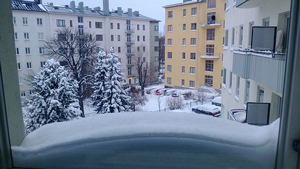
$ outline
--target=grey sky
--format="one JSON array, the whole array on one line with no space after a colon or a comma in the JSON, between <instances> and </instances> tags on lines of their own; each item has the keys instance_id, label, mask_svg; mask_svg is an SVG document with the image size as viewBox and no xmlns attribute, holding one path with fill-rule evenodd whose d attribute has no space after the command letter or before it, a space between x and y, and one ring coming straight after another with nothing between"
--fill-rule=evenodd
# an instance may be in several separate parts
<instances>
[{"instance_id":1,"label":"grey sky","mask_svg":"<svg viewBox=\"0 0 300 169\"><path fill-rule=\"evenodd\" d=\"M163 32L164 29L165 11L162 7L163 6L182 2L182 0L109 0L109 6L110 10L113 9L117 9L117 7L122 7L123 11L127 11L128 8L132 8L133 11L138 11L143 15L162 21L160 23L160 32ZM92 0L75 0L75 4L78 5L78 3L82 1L84 2L84 6L95 7L100 6L102 10L103 8L103 1L101 0L96 0L98 1ZM70 4L70 0L43 0L43 3L51 2L55 5L65 5Z\"/></svg>"}]
</instances>

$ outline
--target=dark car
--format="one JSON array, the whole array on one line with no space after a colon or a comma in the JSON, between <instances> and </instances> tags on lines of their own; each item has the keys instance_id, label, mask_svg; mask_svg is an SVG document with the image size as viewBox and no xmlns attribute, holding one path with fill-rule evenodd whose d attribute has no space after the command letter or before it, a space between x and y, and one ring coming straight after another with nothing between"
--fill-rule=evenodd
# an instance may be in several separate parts
<instances>
[{"instance_id":1,"label":"dark car","mask_svg":"<svg viewBox=\"0 0 300 169\"><path fill-rule=\"evenodd\" d=\"M192 108L192 111L196 113L201 114L209 115L215 117L220 117L221 113L220 108L218 106L210 105L202 105L196 108Z\"/></svg>"}]
</instances>

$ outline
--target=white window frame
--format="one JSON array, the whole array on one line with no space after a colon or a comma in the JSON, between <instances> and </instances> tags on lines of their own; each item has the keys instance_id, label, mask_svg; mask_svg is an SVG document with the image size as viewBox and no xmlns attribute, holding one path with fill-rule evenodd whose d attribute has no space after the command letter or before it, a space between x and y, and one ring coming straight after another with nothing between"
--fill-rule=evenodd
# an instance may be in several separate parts
<instances>
[{"instance_id":1,"label":"white window frame","mask_svg":"<svg viewBox=\"0 0 300 169\"><path fill-rule=\"evenodd\" d=\"M195 75L195 67L190 67L190 73L191 75Z\"/></svg>"},{"instance_id":2,"label":"white window frame","mask_svg":"<svg viewBox=\"0 0 300 169\"><path fill-rule=\"evenodd\" d=\"M191 23L191 31L196 31L197 29L197 23Z\"/></svg>"},{"instance_id":3,"label":"white window frame","mask_svg":"<svg viewBox=\"0 0 300 169\"><path fill-rule=\"evenodd\" d=\"M37 24L38 26L42 26L43 25L43 21L42 18L37 18Z\"/></svg>"},{"instance_id":4,"label":"white window frame","mask_svg":"<svg viewBox=\"0 0 300 169\"><path fill-rule=\"evenodd\" d=\"M183 46L186 46L186 38L183 38L182 43Z\"/></svg>"},{"instance_id":5,"label":"white window frame","mask_svg":"<svg viewBox=\"0 0 300 169\"><path fill-rule=\"evenodd\" d=\"M191 8L191 16L197 16L197 7L193 8Z\"/></svg>"},{"instance_id":6,"label":"white window frame","mask_svg":"<svg viewBox=\"0 0 300 169\"><path fill-rule=\"evenodd\" d=\"M168 72L172 72L172 65L167 65L167 70Z\"/></svg>"},{"instance_id":7,"label":"white window frame","mask_svg":"<svg viewBox=\"0 0 300 169\"><path fill-rule=\"evenodd\" d=\"M172 84L172 78L168 77L167 80L167 84Z\"/></svg>"},{"instance_id":8,"label":"white window frame","mask_svg":"<svg viewBox=\"0 0 300 169\"><path fill-rule=\"evenodd\" d=\"M38 40L44 40L44 33L38 33Z\"/></svg>"},{"instance_id":9,"label":"white window frame","mask_svg":"<svg viewBox=\"0 0 300 169\"><path fill-rule=\"evenodd\" d=\"M182 66L182 74L185 74L185 66Z\"/></svg>"},{"instance_id":10,"label":"white window frame","mask_svg":"<svg viewBox=\"0 0 300 169\"><path fill-rule=\"evenodd\" d=\"M65 20L61 19L57 19L56 22L56 26L59 27L65 27Z\"/></svg>"},{"instance_id":11,"label":"white window frame","mask_svg":"<svg viewBox=\"0 0 300 169\"><path fill-rule=\"evenodd\" d=\"M195 86L195 81L189 81L189 86L190 88L194 88Z\"/></svg>"},{"instance_id":12,"label":"white window frame","mask_svg":"<svg viewBox=\"0 0 300 169\"><path fill-rule=\"evenodd\" d=\"M25 53L26 55L30 55L31 54L30 49L30 47L25 47Z\"/></svg>"},{"instance_id":13,"label":"white window frame","mask_svg":"<svg viewBox=\"0 0 300 169\"><path fill-rule=\"evenodd\" d=\"M30 40L30 37L28 32L24 32L24 39L26 40Z\"/></svg>"},{"instance_id":14,"label":"white window frame","mask_svg":"<svg viewBox=\"0 0 300 169\"><path fill-rule=\"evenodd\" d=\"M196 38L191 38L191 41L190 44L191 42L190 46L196 46Z\"/></svg>"},{"instance_id":15,"label":"white window frame","mask_svg":"<svg viewBox=\"0 0 300 169\"><path fill-rule=\"evenodd\" d=\"M22 19L23 21L23 25L28 25L28 18L27 17L23 17Z\"/></svg>"},{"instance_id":16,"label":"white window frame","mask_svg":"<svg viewBox=\"0 0 300 169\"><path fill-rule=\"evenodd\" d=\"M26 65L27 65L27 69L32 69L32 63L31 62L27 62Z\"/></svg>"}]
</instances>

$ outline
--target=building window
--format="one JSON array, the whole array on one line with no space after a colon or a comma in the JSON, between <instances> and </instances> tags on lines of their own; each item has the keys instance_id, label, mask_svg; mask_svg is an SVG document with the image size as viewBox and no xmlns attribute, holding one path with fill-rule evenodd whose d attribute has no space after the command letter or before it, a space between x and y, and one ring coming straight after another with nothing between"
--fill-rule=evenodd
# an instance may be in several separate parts
<instances>
[{"instance_id":1,"label":"building window","mask_svg":"<svg viewBox=\"0 0 300 169\"><path fill-rule=\"evenodd\" d=\"M185 53L183 51L182 56L182 60L185 60Z\"/></svg>"},{"instance_id":2,"label":"building window","mask_svg":"<svg viewBox=\"0 0 300 169\"><path fill-rule=\"evenodd\" d=\"M262 103L264 99L264 89L260 87L259 86L258 93L258 102Z\"/></svg>"},{"instance_id":3,"label":"building window","mask_svg":"<svg viewBox=\"0 0 300 169\"><path fill-rule=\"evenodd\" d=\"M189 87L190 87L194 88L195 86L195 81L190 81Z\"/></svg>"},{"instance_id":4,"label":"building window","mask_svg":"<svg viewBox=\"0 0 300 169\"><path fill-rule=\"evenodd\" d=\"M206 60L206 64L205 71L213 72L213 64L214 64L213 60Z\"/></svg>"},{"instance_id":5,"label":"building window","mask_svg":"<svg viewBox=\"0 0 300 169\"><path fill-rule=\"evenodd\" d=\"M223 79L222 83L225 84L226 84L226 71L227 71L224 67L223 72Z\"/></svg>"},{"instance_id":6,"label":"building window","mask_svg":"<svg viewBox=\"0 0 300 169\"><path fill-rule=\"evenodd\" d=\"M241 77L237 76L236 89L236 96L239 96L240 82L240 78Z\"/></svg>"},{"instance_id":7,"label":"building window","mask_svg":"<svg viewBox=\"0 0 300 169\"><path fill-rule=\"evenodd\" d=\"M118 53L121 53L121 47L118 47Z\"/></svg>"},{"instance_id":8,"label":"building window","mask_svg":"<svg viewBox=\"0 0 300 169\"><path fill-rule=\"evenodd\" d=\"M183 17L186 17L186 9L183 9Z\"/></svg>"},{"instance_id":9,"label":"building window","mask_svg":"<svg viewBox=\"0 0 300 169\"><path fill-rule=\"evenodd\" d=\"M145 25L143 25L143 30L145 30Z\"/></svg>"},{"instance_id":10,"label":"building window","mask_svg":"<svg viewBox=\"0 0 300 169\"><path fill-rule=\"evenodd\" d=\"M191 13L192 17L193 16L197 15L197 8L192 8Z\"/></svg>"},{"instance_id":11,"label":"building window","mask_svg":"<svg viewBox=\"0 0 300 169\"><path fill-rule=\"evenodd\" d=\"M140 52L140 47L137 47L137 52Z\"/></svg>"},{"instance_id":12,"label":"building window","mask_svg":"<svg viewBox=\"0 0 300 169\"><path fill-rule=\"evenodd\" d=\"M103 41L103 35L96 35L96 41Z\"/></svg>"},{"instance_id":13,"label":"building window","mask_svg":"<svg viewBox=\"0 0 300 169\"><path fill-rule=\"evenodd\" d=\"M191 38L191 46L196 46L196 38Z\"/></svg>"},{"instance_id":14,"label":"building window","mask_svg":"<svg viewBox=\"0 0 300 169\"><path fill-rule=\"evenodd\" d=\"M89 22L89 28L93 27L92 26L92 24L90 20Z\"/></svg>"},{"instance_id":15,"label":"building window","mask_svg":"<svg viewBox=\"0 0 300 169\"><path fill-rule=\"evenodd\" d=\"M28 24L28 20L27 17L23 17L22 20L23 18L23 25L27 25Z\"/></svg>"},{"instance_id":16,"label":"building window","mask_svg":"<svg viewBox=\"0 0 300 169\"><path fill-rule=\"evenodd\" d=\"M25 91L21 91L21 97L26 97ZM19 83L22 84L21 80Z\"/></svg>"},{"instance_id":17,"label":"building window","mask_svg":"<svg viewBox=\"0 0 300 169\"><path fill-rule=\"evenodd\" d=\"M182 74L185 74L185 66L182 66Z\"/></svg>"},{"instance_id":18,"label":"building window","mask_svg":"<svg viewBox=\"0 0 300 169\"><path fill-rule=\"evenodd\" d=\"M215 18L216 20L215 16L215 12L211 12L213 13L207 13L207 24L215 24Z\"/></svg>"},{"instance_id":19,"label":"building window","mask_svg":"<svg viewBox=\"0 0 300 169\"><path fill-rule=\"evenodd\" d=\"M73 27L72 20L70 20L70 27Z\"/></svg>"},{"instance_id":20,"label":"building window","mask_svg":"<svg viewBox=\"0 0 300 169\"><path fill-rule=\"evenodd\" d=\"M145 41L145 36L143 36L143 41Z\"/></svg>"},{"instance_id":21,"label":"building window","mask_svg":"<svg viewBox=\"0 0 300 169\"><path fill-rule=\"evenodd\" d=\"M242 46L243 38L243 26L240 26L240 30L239 39L239 45Z\"/></svg>"},{"instance_id":22,"label":"building window","mask_svg":"<svg viewBox=\"0 0 300 169\"><path fill-rule=\"evenodd\" d=\"M183 24L183 31L186 31L186 24Z\"/></svg>"},{"instance_id":23,"label":"building window","mask_svg":"<svg viewBox=\"0 0 300 169\"><path fill-rule=\"evenodd\" d=\"M172 11L168 11L168 18L172 18L173 16L173 12Z\"/></svg>"},{"instance_id":24,"label":"building window","mask_svg":"<svg viewBox=\"0 0 300 169\"><path fill-rule=\"evenodd\" d=\"M131 65L131 56L128 56L127 59L127 64L130 65Z\"/></svg>"},{"instance_id":25,"label":"building window","mask_svg":"<svg viewBox=\"0 0 300 169\"><path fill-rule=\"evenodd\" d=\"M44 40L44 34L42 33L38 33L38 40Z\"/></svg>"},{"instance_id":26,"label":"building window","mask_svg":"<svg viewBox=\"0 0 300 169\"><path fill-rule=\"evenodd\" d=\"M196 54L195 53L191 53L190 55L190 59L193 60L197 59L196 58Z\"/></svg>"},{"instance_id":27,"label":"building window","mask_svg":"<svg viewBox=\"0 0 300 169\"><path fill-rule=\"evenodd\" d=\"M25 40L29 40L29 33L24 33L24 38Z\"/></svg>"},{"instance_id":28,"label":"building window","mask_svg":"<svg viewBox=\"0 0 300 169\"><path fill-rule=\"evenodd\" d=\"M84 34L84 30L83 25L78 25L78 29L79 35L83 35Z\"/></svg>"},{"instance_id":29,"label":"building window","mask_svg":"<svg viewBox=\"0 0 300 169\"><path fill-rule=\"evenodd\" d=\"M183 79L182 79L182 84L183 88L185 84L185 80Z\"/></svg>"},{"instance_id":30,"label":"building window","mask_svg":"<svg viewBox=\"0 0 300 169\"><path fill-rule=\"evenodd\" d=\"M111 41L114 41L114 35L111 35Z\"/></svg>"},{"instance_id":31,"label":"building window","mask_svg":"<svg viewBox=\"0 0 300 169\"><path fill-rule=\"evenodd\" d=\"M206 45L206 55L209 56L214 56L214 45Z\"/></svg>"},{"instance_id":32,"label":"building window","mask_svg":"<svg viewBox=\"0 0 300 169\"><path fill-rule=\"evenodd\" d=\"M132 74L131 67L128 67L128 76L131 76Z\"/></svg>"},{"instance_id":33,"label":"building window","mask_svg":"<svg viewBox=\"0 0 300 169\"><path fill-rule=\"evenodd\" d=\"M120 29L120 23L117 23L117 29Z\"/></svg>"},{"instance_id":34,"label":"building window","mask_svg":"<svg viewBox=\"0 0 300 169\"><path fill-rule=\"evenodd\" d=\"M215 39L215 29L207 29L207 41L214 41Z\"/></svg>"},{"instance_id":35,"label":"building window","mask_svg":"<svg viewBox=\"0 0 300 169\"><path fill-rule=\"evenodd\" d=\"M167 80L167 84L172 84L172 79L168 77Z\"/></svg>"},{"instance_id":36,"label":"building window","mask_svg":"<svg viewBox=\"0 0 300 169\"><path fill-rule=\"evenodd\" d=\"M30 53L30 48L28 47L24 49L26 50L25 51L26 55L29 55Z\"/></svg>"},{"instance_id":37,"label":"building window","mask_svg":"<svg viewBox=\"0 0 300 169\"><path fill-rule=\"evenodd\" d=\"M254 22L250 22L249 25L249 43L248 41L249 45L248 45L251 49L251 44L252 30L253 25L254 27Z\"/></svg>"},{"instance_id":38,"label":"building window","mask_svg":"<svg viewBox=\"0 0 300 169\"><path fill-rule=\"evenodd\" d=\"M212 87L213 85L213 76L207 76L206 74L205 79L205 85L209 87Z\"/></svg>"},{"instance_id":39,"label":"building window","mask_svg":"<svg viewBox=\"0 0 300 169\"><path fill-rule=\"evenodd\" d=\"M267 18L263 18L262 22L262 26L269 26L270 22L270 18L268 16Z\"/></svg>"},{"instance_id":40,"label":"building window","mask_svg":"<svg viewBox=\"0 0 300 169\"><path fill-rule=\"evenodd\" d=\"M159 41L159 37L157 36L155 36L154 39L155 41Z\"/></svg>"},{"instance_id":41,"label":"building window","mask_svg":"<svg viewBox=\"0 0 300 169\"><path fill-rule=\"evenodd\" d=\"M182 45L185 46L186 46L186 38L183 38Z\"/></svg>"},{"instance_id":42,"label":"building window","mask_svg":"<svg viewBox=\"0 0 300 169\"><path fill-rule=\"evenodd\" d=\"M172 25L168 25L168 32L172 32Z\"/></svg>"},{"instance_id":43,"label":"building window","mask_svg":"<svg viewBox=\"0 0 300 169\"><path fill-rule=\"evenodd\" d=\"M46 62L45 61L41 61L40 64L41 68L43 68L43 66L44 66Z\"/></svg>"},{"instance_id":44,"label":"building window","mask_svg":"<svg viewBox=\"0 0 300 169\"><path fill-rule=\"evenodd\" d=\"M113 23L110 23L110 29L113 29Z\"/></svg>"},{"instance_id":45,"label":"building window","mask_svg":"<svg viewBox=\"0 0 300 169\"><path fill-rule=\"evenodd\" d=\"M140 37L138 35L137 37L137 41L140 41Z\"/></svg>"},{"instance_id":46,"label":"building window","mask_svg":"<svg viewBox=\"0 0 300 169\"><path fill-rule=\"evenodd\" d=\"M154 31L158 31L159 30L158 25L155 25L154 27Z\"/></svg>"},{"instance_id":47,"label":"building window","mask_svg":"<svg viewBox=\"0 0 300 169\"><path fill-rule=\"evenodd\" d=\"M246 86L245 97L245 105L249 100L250 86L250 81L247 80L246 82Z\"/></svg>"},{"instance_id":48,"label":"building window","mask_svg":"<svg viewBox=\"0 0 300 169\"><path fill-rule=\"evenodd\" d=\"M230 72L229 87L231 90L232 87L232 72Z\"/></svg>"},{"instance_id":49,"label":"building window","mask_svg":"<svg viewBox=\"0 0 300 169\"><path fill-rule=\"evenodd\" d=\"M78 16L78 23L83 23L83 17Z\"/></svg>"},{"instance_id":50,"label":"building window","mask_svg":"<svg viewBox=\"0 0 300 169\"><path fill-rule=\"evenodd\" d=\"M197 29L197 24L195 23L191 23L191 30L194 31Z\"/></svg>"},{"instance_id":51,"label":"building window","mask_svg":"<svg viewBox=\"0 0 300 169\"><path fill-rule=\"evenodd\" d=\"M13 24L16 24L16 17L13 17Z\"/></svg>"},{"instance_id":52,"label":"building window","mask_svg":"<svg viewBox=\"0 0 300 169\"><path fill-rule=\"evenodd\" d=\"M95 22L95 28L102 28L102 22Z\"/></svg>"},{"instance_id":53,"label":"building window","mask_svg":"<svg viewBox=\"0 0 300 169\"><path fill-rule=\"evenodd\" d=\"M57 27L65 27L65 20L57 19L56 21Z\"/></svg>"},{"instance_id":54,"label":"building window","mask_svg":"<svg viewBox=\"0 0 300 169\"><path fill-rule=\"evenodd\" d=\"M139 28L139 24L137 24L137 30L141 29Z\"/></svg>"},{"instance_id":55,"label":"building window","mask_svg":"<svg viewBox=\"0 0 300 169\"><path fill-rule=\"evenodd\" d=\"M145 52L145 46L143 46L143 52ZM144 58L145 60L145 57Z\"/></svg>"},{"instance_id":56,"label":"building window","mask_svg":"<svg viewBox=\"0 0 300 169\"><path fill-rule=\"evenodd\" d=\"M168 52L168 59L172 59L172 52Z\"/></svg>"},{"instance_id":57,"label":"building window","mask_svg":"<svg viewBox=\"0 0 300 169\"><path fill-rule=\"evenodd\" d=\"M168 39L168 46L172 46L172 39Z\"/></svg>"},{"instance_id":58,"label":"building window","mask_svg":"<svg viewBox=\"0 0 300 169\"><path fill-rule=\"evenodd\" d=\"M224 44L224 46L228 46L228 30L225 30Z\"/></svg>"},{"instance_id":59,"label":"building window","mask_svg":"<svg viewBox=\"0 0 300 169\"><path fill-rule=\"evenodd\" d=\"M42 18L37 18L37 25L42 25Z\"/></svg>"},{"instance_id":60,"label":"building window","mask_svg":"<svg viewBox=\"0 0 300 169\"><path fill-rule=\"evenodd\" d=\"M155 46L154 49L154 51L159 51L159 46Z\"/></svg>"},{"instance_id":61,"label":"building window","mask_svg":"<svg viewBox=\"0 0 300 169\"><path fill-rule=\"evenodd\" d=\"M172 66L170 65L167 66L167 71L170 72L172 72Z\"/></svg>"},{"instance_id":62,"label":"building window","mask_svg":"<svg viewBox=\"0 0 300 169\"><path fill-rule=\"evenodd\" d=\"M117 36L118 40L119 42L120 40L120 35Z\"/></svg>"},{"instance_id":63,"label":"building window","mask_svg":"<svg viewBox=\"0 0 300 169\"><path fill-rule=\"evenodd\" d=\"M190 74L195 74L195 67L190 67Z\"/></svg>"},{"instance_id":64,"label":"building window","mask_svg":"<svg viewBox=\"0 0 300 169\"><path fill-rule=\"evenodd\" d=\"M39 53L41 54L45 54L45 48L43 47L39 47Z\"/></svg>"},{"instance_id":65,"label":"building window","mask_svg":"<svg viewBox=\"0 0 300 169\"><path fill-rule=\"evenodd\" d=\"M32 62L27 62L27 69L31 69L32 68L31 63Z\"/></svg>"},{"instance_id":66,"label":"building window","mask_svg":"<svg viewBox=\"0 0 300 169\"><path fill-rule=\"evenodd\" d=\"M15 48L16 54L17 55L19 55L19 48Z\"/></svg>"},{"instance_id":67,"label":"building window","mask_svg":"<svg viewBox=\"0 0 300 169\"><path fill-rule=\"evenodd\" d=\"M17 63L17 69L20 70L21 70L21 64L19 63Z\"/></svg>"},{"instance_id":68,"label":"building window","mask_svg":"<svg viewBox=\"0 0 300 169\"><path fill-rule=\"evenodd\" d=\"M158 72L159 71L158 66L155 66L155 72Z\"/></svg>"},{"instance_id":69,"label":"building window","mask_svg":"<svg viewBox=\"0 0 300 169\"><path fill-rule=\"evenodd\" d=\"M235 33L235 28L232 28L232 47L234 45Z\"/></svg>"},{"instance_id":70,"label":"building window","mask_svg":"<svg viewBox=\"0 0 300 169\"><path fill-rule=\"evenodd\" d=\"M155 62L158 62L159 61L159 57L157 56L155 56Z\"/></svg>"},{"instance_id":71,"label":"building window","mask_svg":"<svg viewBox=\"0 0 300 169\"><path fill-rule=\"evenodd\" d=\"M208 9L215 8L216 8L216 0L208 0L207 3L207 7Z\"/></svg>"},{"instance_id":72,"label":"building window","mask_svg":"<svg viewBox=\"0 0 300 169\"><path fill-rule=\"evenodd\" d=\"M16 31L14 34L15 41L16 40L18 39L18 35Z\"/></svg>"},{"instance_id":73,"label":"building window","mask_svg":"<svg viewBox=\"0 0 300 169\"><path fill-rule=\"evenodd\" d=\"M225 7L225 11L229 9L230 5L230 0L226 0Z\"/></svg>"}]
</instances>

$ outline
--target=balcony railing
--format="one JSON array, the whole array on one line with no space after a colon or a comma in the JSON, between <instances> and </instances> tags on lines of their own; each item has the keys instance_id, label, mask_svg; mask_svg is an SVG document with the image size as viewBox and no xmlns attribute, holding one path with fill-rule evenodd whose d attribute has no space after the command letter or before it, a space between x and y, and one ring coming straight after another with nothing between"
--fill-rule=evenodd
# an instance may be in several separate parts
<instances>
[{"instance_id":1,"label":"balcony railing","mask_svg":"<svg viewBox=\"0 0 300 169\"><path fill-rule=\"evenodd\" d=\"M125 31L125 33L134 33L135 32L133 28L127 28Z\"/></svg>"},{"instance_id":2,"label":"balcony railing","mask_svg":"<svg viewBox=\"0 0 300 169\"><path fill-rule=\"evenodd\" d=\"M206 21L201 21L200 23L201 27L211 27L222 26L222 23L225 21L221 20L210 21L204 20Z\"/></svg>"},{"instance_id":3,"label":"balcony railing","mask_svg":"<svg viewBox=\"0 0 300 169\"><path fill-rule=\"evenodd\" d=\"M279 54L259 52L249 51L245 51L237 50L239 51L234 51L233 56L233 62L232 69L233 73L245 79L251 79L269 88L278 93L282 93L283 87L284 76L285 68L285 54Z\"/></svg>"},{"instance_id":4,"label":"balcony railing","mask_svg":"<svg viewBox=\"0 0 300 169\"><path fill-rule=\"evenodd\" d=\"M236 0L236 6L242 8L252 8L262 6L264 4L272 3L272 0Z\"/></svg>"},{"instance_id":5,"label":"balcony railing","mask_svg":"<svg viewBox=\"0 0 300 169\"><path fill-rule=\"evenodd\" d=\"M126 43L127 45L134 44L136 42L133 40L127 40Z\"/></svg>"},{"instance_id":6,"label":"balcony railing","mask_svg":"<svg viewBox=\"0 0 300 169\"><path fill-rule=\"evenodd\" d=\"M221 53L200 53L200 58L203 59L220 59Z\"/></svg>"}]
</instances>

